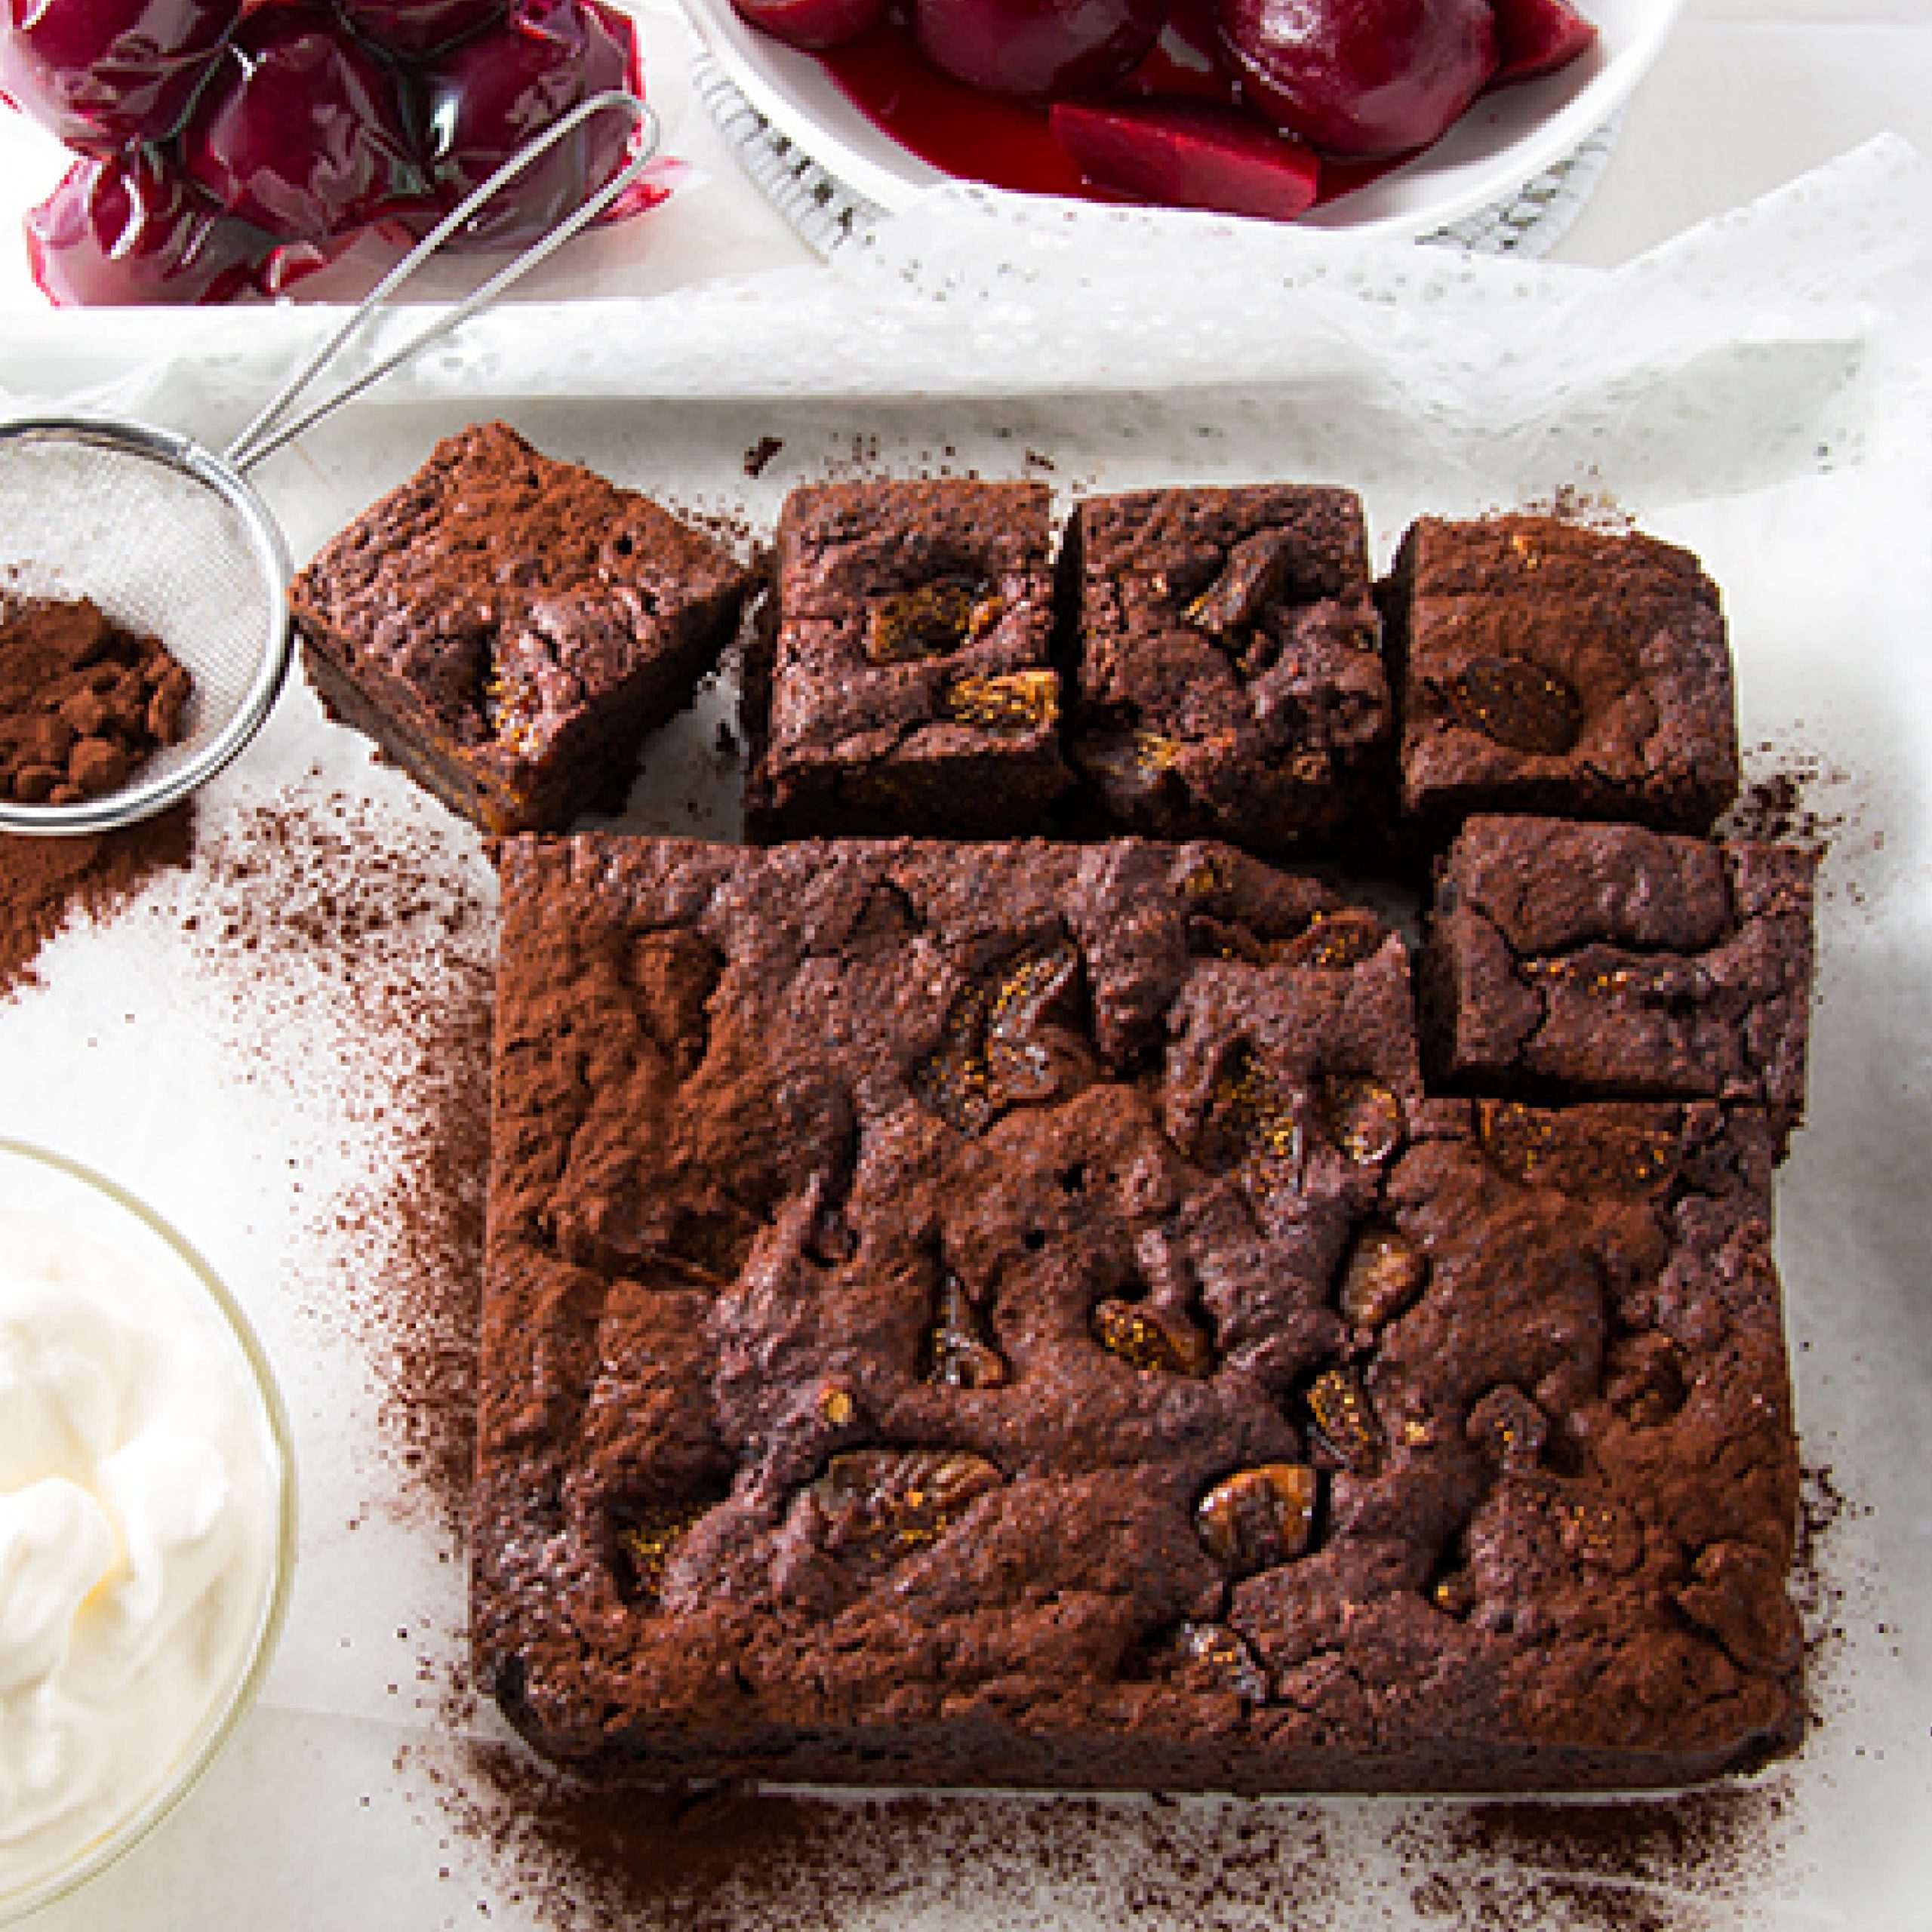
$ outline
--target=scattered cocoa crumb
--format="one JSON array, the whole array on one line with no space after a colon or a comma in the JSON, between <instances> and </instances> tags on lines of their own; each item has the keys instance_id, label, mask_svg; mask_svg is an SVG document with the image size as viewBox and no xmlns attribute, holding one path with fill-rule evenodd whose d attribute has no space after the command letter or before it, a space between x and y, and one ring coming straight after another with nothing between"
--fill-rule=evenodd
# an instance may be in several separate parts
<instances>
[{"instance_id":1,"label":"scattered cocoa crumb","mask_svg":"<svg viewBox=\"0 0 1932 1932\"><path fill-rule=\"evenodd\" d=\"M1635 515L1606 492L1587 490L1574 485L1562 485L1547 496L1533 498L1508 511L1497 510L1497 514L1543 515L1574 525L1611 534L1629 534L1638 528Z\"/></svg>"},{"instance_id":2,"label":"scattered cocoa crumb","mask_svg":"<svg viewBox=\"0 0 1932 1932\"><path fill-rule=\"evenodd\" d=\"M153 819L112 832L69 837L42 837L0 834L0 998L38 981L35 961L45 943L78 915L100 919L108 917L157 872L188 865L194 844L193 806L186 803Z\"/></svg>"},{"instance_id":3,"label":"scattered cocoa crumb","mask_svg":"<svg viewBox=\"0 0 1932 1932\"><path fill-rule=\"evenodd\" d=\"M1795 844L1823 852L1845 823L1843 814L1826 811L1807 803L1807 793L1827 777L1819 758L1802 753L1783 752L1767 742L1754 748L1754 756L1780 755L1780 765L1749 780L1719 829L1724 835Z\"/></svg>"},{"instance_id":4,"label":"scattered cocoa crumb","mask_svg":"<svg viewBox=\"0 0 1932 1932\"><path fill-rule=\"evenodd\" d=\"M331 1030L355 1044L330 1071L328 1093L297 1099L340 1119L353 1179L318 1208L307 1232L329 1257L333 1278L310 1312L315 1320L343 1327L368 1361L377 1384L384 1454L401 1469L392 1506L435 1521L454 1546L465 1522L474 1433L475 1359L488 1139L488 1048L495 927L487 868L457 854L432 820L415 832L398 829L365 801L337 793L300 804L246 806L208 839L195 915L185 922L198 964L232 991L226 1012L241 1059L275 1066L258 1043L285 1025Z\"/></svg>"},{"instance_id":5,"label":"scattered cocoa crumb","mask_svg":"<svg viewBox=\"0 0 1932 1932\"><path fill-rule=\"evenodd\" d=\"M1392 1835L1405 1862L1421 1874L1410 1894L1412 1909L1425 1922L1463 1932L1488 1932L1497 1926L1561 1926L1575 1932L1681 1932L1710 1924L1712 1906L1745 1903L1760 1894L1775 1866L1792 1798L1787 1774L1660 1798L1487 1801L1463 1807L1433 1807Z\"/></svg>"},{"instance_id":6,"label":"scattered cocoa crumb","mask_svg":"<svg viewBox=\"0 0 1932 1932\"><path fill-rule=\"evenodd\" d=\"M771 435L766 435L761 437L745 454L743 461L743 473L749 478L758 478L783 447L783 438Z\"/></svg>"},{"instance_id":7,"label":"scattered cocoa crumb","mask_svg":"<svg viewBox=\"0 0 1932 1932\"><path fill-rule=\"evenodd\" d=\"M977 1923L1054 1924L1050 1899L1102 1923L1246 1932L1324 1920L1346 1898L1350 1872L1334 1853L1320 1813L1309 1804L1099 1798L1081 1796L822 1797L728 1788L697 1793L575 1786L512 1745L475 1743L437 1756L428 1746L406 1753L405 1767L424 1779L462 1839L487 1854L503 1897L553 1932L838 1932L861 1911L914 1915L971 1899Z\"/></svg>"}]
</instances>

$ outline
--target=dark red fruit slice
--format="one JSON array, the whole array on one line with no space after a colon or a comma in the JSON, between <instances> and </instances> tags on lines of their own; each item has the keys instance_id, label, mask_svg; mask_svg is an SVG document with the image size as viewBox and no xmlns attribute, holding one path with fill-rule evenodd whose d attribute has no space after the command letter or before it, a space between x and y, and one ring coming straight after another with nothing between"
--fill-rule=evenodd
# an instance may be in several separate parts
<instances>
[{"instance_id":1,"label":"dark red fruit slice","mask_svg":"<svg viewBox=\"0 0 1932 1932\"><path fill-rule=\"evenodd\" d=\"M1124 76L1146 54L1159 36L1166 11L1164 0L912 0L912 32L921 51L941 69L972 86L998 94L1041 100L1098 91Z\"/></svg>"},{"instance_id":2,"label":"dark red fruit slice","mask_svg":"<svg viewBox=\"0 0 1932 1932\"><path fill-rule=\"evenodd\" d=\"M521 0L500 26L449 51L420 70L418 83L426 128L426 158L433 174L438 205L448 211L534 137L590 95L614 89L641 93L641 68L634 31L627 17L592 0ZM633 149L634 124L615 111L595 115L506 189L501 205L486 212L460 238L466 245L510 248L527 242L617 174Z\"/></svg>"},{"instance_id":3,"label":"dark red fruit slice","mask_svg":"<svg viewBox=\"0 0 1932 1932\"><path fill-rule=\"evenodd\" d=\"M242 13L243 0L0 0L0 90L25 112L82 152L109 153L142 141L164 140L177 129Z\"/></svg>"},{"instance_id":4,"label":"dark red fruit slice","mask_svg":"<svg viewBox=\"0 0 1932 1932\"><path fill-rule=\"evenodd\" d=\"M397 85L392 72L320 9L303 5L274 5L253 12L238 30L192 111L181 137L182 171L226 211L288 240L318 239L336 235L421 202L427 186L406 132Z\"/></svg>"},{"instance_id":5,"label":"dark red fruit slice","mask_svg":"<svg viewBox=\"0 0 1932 1932\"><path fill-rule=\"evenodd\" d=\"M1101 106L1057 103L1048 112L1051 131L1083 174L1094 184L1147 202L1286 220L1292 219L1315 202L1318 189L1319 161L1307 146L1236 112L1202 101Z\"/></svg>"},{"instance_id":6,"label":"dark red fruit slice","mask_svg":"<svg viewBox=\"0 0 1932 1932\"><path fill-rule=\"evenodd\" d=\"M356 32L384 51L408 60L423 58L479 32L501 18L506 10L507 0L337 0L338 11Z\"/></svg>"},{"instance_id":7,"label":"dark red fruit slice","mask_svg":"<svg viewBox=\"0 0 1932 1932\"><path fill-rule=\"evenodd\" d=\"M1568 64L1584 53L1597 39L1597 29L1564 0L1492 0L1499 63L1491 85L1500 85L1546 74Z\"/></svg>"},{"instance_id":8,"label":"dark red fruit slice","mask_svg":"<svg viewBox=\"0 0 1932 1932\"><path fill-rule=\"evenodd\" d=\"M733 0L737 11L750 23L786 44L810 52L841 46L875 27L885 17L890 0Z\"/></svg>"},{"instance_id":9,"label":"dark red fruit slice","mask_svg":"<svg viewBox=\"0 0 1932 1932\"><path fill-rule=\"evenodd\" d=\"M1170 101L1178 99L1212 100L1231 107L1240 106L1238 83L1218 32L1214 0L1172 0L1161 35L1147 55L1112 91L1111 98Z\"/></svg>"},{"instance_id":10,"label":"dark red fruit slice","mask_svg":"<svg viewBox=\"0 0 1932 1932\"><path fill-rule=\"evenodd\" d=\"M1327 153L1373 157L1419 149L1441 135L1488 80L1496 67L1495 31L1489 0L1220 0L1221 34L1241 75L1245 97L1256 111Z\"/></svg>"},{"instance_id":11,"label":"dark red fruit slice","mask_svg":"<svg viewBox=\"0 0 1932 1932\"><path fill-rule=\"evenodd\" d=\"M137 149L122 158L85 157L75 162L49 197L23 217L29 266L36 285L57 306L222 302L248 284L255 268L273 248L272 238L223 214L167 169L151 149Z\"/></svg>"}]
</instances>

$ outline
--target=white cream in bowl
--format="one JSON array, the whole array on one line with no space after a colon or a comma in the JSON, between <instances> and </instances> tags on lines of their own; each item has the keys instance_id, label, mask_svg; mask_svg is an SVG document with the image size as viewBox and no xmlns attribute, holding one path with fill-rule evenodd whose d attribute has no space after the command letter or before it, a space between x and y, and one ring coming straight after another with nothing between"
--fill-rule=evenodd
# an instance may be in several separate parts
<instances>
[{"instance_id":1,"label":"white cream in bowl","mask_svg":"<svg viewBox=\"0 0 1932 1932\"><path fill-rule=\"evenodd\" d=\"M192 1777L268 1641L285 1544L285 1457L261 1377L220 1305L171 1249L114 1241L119 1203L66 1180L58 1216L0 1207L0 1914L18 1909L79 1869L92 1869L131 1824L150 1821L178 1783Z\"/></svg>"}]
</instances>

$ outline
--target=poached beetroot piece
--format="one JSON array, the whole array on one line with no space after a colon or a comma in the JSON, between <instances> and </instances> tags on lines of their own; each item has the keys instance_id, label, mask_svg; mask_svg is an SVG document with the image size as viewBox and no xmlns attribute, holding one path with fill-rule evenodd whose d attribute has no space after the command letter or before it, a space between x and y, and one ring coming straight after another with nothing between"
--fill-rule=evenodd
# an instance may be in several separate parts
<instances>
[{"instance_id":1,"label":"poached beetroot piece","mask_svg":"<svg viewBox=\"0 0 1932 1932\"><path fill-rule=\"evenodd\" d=\"M225 214L159 163L153 150L138 148L119 158L83 157L77 160L48 198L26 214L24 229L29 265L36 284L56 304L110 306L164 302L186 303L222 301L245 286L272 247L272 238Z\"/></svg>"},{"instance_id":2,"label":"poached beetroot piece","mask_svg":"<svg viewBox=\"0 0 1932 1932\"><path fill-rule=\"evenodd\" d=\"M1597 29L1564 0L1493 0L1499 63L1493 84L1501 85L1530 78L1557 70L1581 56L1597 39Z\"/></svg>"},{"instance_id":3,"label":"poached beetroot piece","mask_svg":"<svg viewBox=\"0 0 1932 1932\"><path fill-rule=\"evenodd\" d=\"M1292 138L1257 124L1253 118L1202 101L1109 104L1056 103L1049 112L1049 128L1087 179L1099 186L1146 202L1290 220L1313 204L1319 187L1319 162L1312 151Z\"/></svg>"},{"instance_id":4,"label":"poached beetroot piece","mask_svg":"<svg viewBox=\"0 0 1932 1932\"><path fill-rule=\"evenodd\" d=\"M254 12L236 33L196 103L182 135L181 171L220 207L238 218L293 240L325 238L420 201L426 184L408 137L393 74L336 27L331 17L317 8L276 5Z\"/></svg>"},{"instance_id":5,"label":"poached beetroot piece","mask_svg":"<svg viewBox=\"0 0 1932 1932\"><path fill-rule=\"evenodd\" d=\"M140 142L163 140L174 131L241 16L243 0L0 0L0 91L70 146L85 152L110 153Z\"/></svg>"},{"instance_id":6,"label":"poached beetroot piece","mask_svg":"<svg viewBox=\"0 0 1932 1932\"><path fill-rule=\"evenodd\" d=\"M506 0L336 0L339 13L358 33L385 52L404 58L422 58L475 34L500 20L506 11Z\"/></svg>"},{"instance_id":7,"label":"poached beetroot piece","mask_svg":"<svg viewBox=\"0 0 1932 1932\"><path fill-rule=\"evenodd\" d=\"M628 19L593 0L519 0L500 32L460 44L423 69L421 77L426 155L441 209L452 208L544 128L594 94L614 90L642 91L635 37ZM519 177L463 233L468 245L508 248L525 244L610 180L626 165L635 130L629 118L614 110L597 115Z\"/></svg>"},{"instance_id":8,"label":"poached beetroot piece","mask_svg":"<svg viewBox=\"0 0 1932 1932\"><path fill-rule=\"evenodd\" d=\"M737 10L747 21L786 44L810 52L844 45L878 25L888 11L888 0L733 0Z\"/></svg>"},{"instance_id":9,"label":"poached beetroot piece","mask_svg":"<svg viewBox=\"0 0 1932 1932\"><path fill-rule=\"evenodd\" d=\"M892 140L942 172L1023 192L1212 206L1289 220L1284 206L1302 199L1300 158L1278 168L1274 137L1305 143L1320 168L1315 199L1343 195L1438 137L1484 88L1545 74L1576 59L1595 42L1595 29L1566 0L1168 0L1151 42L1138 17L1121 43L1108 42L1106 23L1131 0L912 0L872 20L873 0L734 0L749 22L820 57L825 72L854 108ZM1201 121L1180 111L1194 102L1229 111L1232 119Z\"/></svg>"},{"instance_id":10,"label":"poached beetroot piece","mask_svg":"<svg viewBox=\"0 0 1932 1932\"><path fill-rule=\"evenodd\" d=\"M1121 78L1139 63L1158 38L1166 13L1164 0L912 0L912 29L919 50L940 69L986 92L1045 100L1102 89Z\"/></svg>"},{"instance_id":11,"label":"poached beetroot piece","mask_svg":"<svg viewBox=\"0 0 1932 1932\"><path fill-rule=\"evenodd\" d=\"M1494 20L1488 0L1331 0L1312 6L1306 0L1221 0L1220 24L1251 104L1272 121L1328 153L1365 158L1404 152L1423 146L1446 131L1491 78L1497 66Z\"/></svg>"}]
</instances>

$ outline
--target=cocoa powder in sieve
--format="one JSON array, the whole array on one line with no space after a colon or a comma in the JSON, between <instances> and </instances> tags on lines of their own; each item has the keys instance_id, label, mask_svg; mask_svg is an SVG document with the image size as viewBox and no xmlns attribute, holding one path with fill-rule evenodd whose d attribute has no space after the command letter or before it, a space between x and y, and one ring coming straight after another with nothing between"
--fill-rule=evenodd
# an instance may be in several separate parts
<instances>
[{"instance_id":1,"label":"cocoa powder in sieve","mask_svg":"<svg viewBox=\"0 0 1932 1932\"><path fill-rule=\"evenodd\" d=\"M112 792L126 783L158 749L182 738L192 684L189 673L157 639L116 624L91 599L0 598L0 795L22 804L69 805Z\"/></svg>"}]
</instances>

